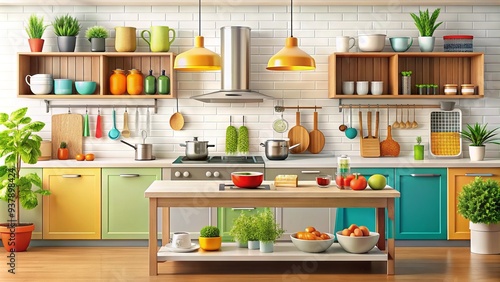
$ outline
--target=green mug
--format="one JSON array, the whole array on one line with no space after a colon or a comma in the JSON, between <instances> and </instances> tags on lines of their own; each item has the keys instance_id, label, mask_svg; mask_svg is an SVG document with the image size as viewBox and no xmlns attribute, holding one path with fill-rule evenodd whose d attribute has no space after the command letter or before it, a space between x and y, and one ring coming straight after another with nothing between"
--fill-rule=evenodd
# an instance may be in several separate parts
<instances>
[{"instance_id":1,"label":"green mug","mask_svg":"<svg viewBox=\"0 0 500 282\"><path fill-rule=\"evenodd\" d=\"M141 38L149 44L151 52L169 52L170 46L174 40L176 36L175 30L171 29L167 26L151 26L151 31L147 30L143 30L141 33ZM145 33L148 33L149 40L144 37ZM171 32L172 34L171 40L169 38Z\"/></svg>"}]
</instances>

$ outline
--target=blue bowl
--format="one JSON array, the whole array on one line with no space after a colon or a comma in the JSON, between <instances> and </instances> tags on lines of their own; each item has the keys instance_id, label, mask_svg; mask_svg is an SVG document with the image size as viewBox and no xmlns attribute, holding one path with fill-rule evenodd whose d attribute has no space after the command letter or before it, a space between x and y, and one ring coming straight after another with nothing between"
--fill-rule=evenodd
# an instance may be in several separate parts
<instances>
[{"instance_id":1,"label":"blue bowl","mask_svg":"<svg viewBox=\"0 0 500 282\"><path fill-rule=\"evenodd\" d=\"M75 86L76 90L79 94L86 95L92 94L95 92L96 86L96 82L92 81L75 81Z\"/></svg>"}]
</instances>

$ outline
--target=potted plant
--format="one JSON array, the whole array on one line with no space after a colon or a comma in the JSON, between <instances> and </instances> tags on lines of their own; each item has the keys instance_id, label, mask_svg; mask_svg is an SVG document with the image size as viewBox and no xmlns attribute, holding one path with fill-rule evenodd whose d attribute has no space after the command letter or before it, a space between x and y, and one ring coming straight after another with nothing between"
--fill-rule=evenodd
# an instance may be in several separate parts
<instances>
[{"instance_id":1,"label":"potted plant","mask_svg":"<svg viewBox=\"0 0 500 282\"><path fill-rule=\"evenodd\" d=\"M401 72L402 78L402 94L411 94L411 79L412 71L403 71Z\"/></svg>"},{"instance_id":2,"label":"potted plant","mask_svg":"<svg viewBox=\"0 0 500 282\"><path fill-rule=\"evenodd\" d=\"M429 10L423 11L419 10L419 16L414 13L409 13L413 19L416 26L419 31L420 35L418 38L419 43L419 47L422 52L432 52L434 48L435 39L433 36L434 31L442 24L442 22L436 23L436 21L440 13L440 8L433 11L432 15L429 14Z\"/></svg>"},{"instance_id":3,"label":"potted plant","mask_svg":"<svg viewBox=\"0 0 500 282\"><path fill-rule=\"evenodd\" d=\"M41 52L43 48L44 43L44 39L42 39L44 32L48 25L44 25L44 17L39 17L32 13L28 21L28 25L25 29L29 37L28 40L31 52Z\"/></svg>"},{"instance_id":4,"label":"potted plant","mask_svg":"<svg viewBox=\"0 0 500 282\"><path fill-rule=\"evenodd\" d=\"M41 155L40 149L42 138L34 133L42 130L45 124L39 121L34 121L26 115L28 109L26 107L14 111L10 115L6 113L0 113L0 125L4 126L6 129L0 132L0 158L4 158L4 165L0 166L0 198L9 203L9 213L10 217L7 224L0 224L0 231L4 247L9 252L14 252L25 251L29 245L34 227L33 223L20 223L20 206L26 209L33 209L38 205L37 194L45 195L49 195L51 191L40 189L32 190L32 186L42 187L42 182L39 176L35 173L31 173L21 176L22 163L33 164L37 163L38 159ZM8 241L15 237L14 241Z\"/></svg>"},{"instance_id":5,"label":"potted plant","mask_svg":"<svg viewBox=\"0 0 500 282\"><path fill-rule=\"evenodd\" d=\"M482 254L500 254L500 245L498 241L500 237L500 186L497 180L489 179L484 180L480 177L476 177L472 182L463 186L461 191L458 196L458 213L470 221L471 239L471 252Z\"/></svg>"},{"instance_id":6,"label":"potted plant","mask_svg":"<svg viewBox=\"0 0 500 282\"><path fill-rule=\"evenodd\" d=\"M417 145L414 145L414 160L424 160L424 145L421 145L422 140L421 136L418 136L416 137Z\"/></svg>"},{"instance_id":7,"label":"potted plant","mask_svg":"<svg viewBox=\"0 0 500 282\"><path fill-rule=\"evenodd\" d=\"M489 143L494 144L500 145L500 139L494 137L499 133L495 132L500 128L495 128L491 130L487 130L487 124L481 126L478 122L473 125L467 124L466 128L460 132L461 137L466 140L470 142L469 147L469 153L471 161L483 161L485 154L485 144Z\"/></svg>"},{"instance_id":8,"label":"potted plant","mask_svg":"<svg viewBox=\"0 0 500 282\"><path fill-rule=\"evenodd\" d=\"M233 221L233 225L230 231L229 230L229 235L233 236L234 239L237 243L238 247L243 248L248 248L248 243L250 236L256 237L251 234L254 229L252 225L253 218L246 213L247 212L242 211L240 215Z\"/></svg>"},{"instance_id":9,"label":"potted plant","mask_svg":"<svg viewBox=\"0 0 500 282\"><path fill-rule=\"evenodd\" d=\"M255 228L257 232L257 236L260 243L260 251L265 253L269 253L274 251L274 243L285 231L277 224L274 218L274 215L268 207L262 212L261 212L256 215Z\"/></svg>"},{"instance_id":10,"label":"potted plant","mask_svg":"<svg viewBox=\"0 0 500 282\"><path fill-rule=\"evenodd\" d=\"M100 26L92 26L94 27L89 27L86 31L85 36L91 43L91 51L94 52L104 52L105 50L105 39L109 36L108 32L104 27Z\"/></svg>"},{"instance_id":11,"label":"potted plant","mask_svg":"<svg viewBox=\"0 0 500 282\"><path fill-rule=\"evenodd\" d=\"M57 39L58 48L60 52L74 52L76 45L76 36L80 33L81 26L76 18L67 14L63 16L56 17L52 23Z\"/></svg>"},{"instance_id":12,"label":"potted plant","mask_svg":"<svg viewBox=\"0 0 500 282\"><path fill-rule=\"evenodd\" d=\"M208 251L212 251L219 250L221 246L221 242L222 242L220 235L220 229L214 226L204 226L200 231L199 242L200 248L201 248Z\"/></svg>"}]
</instances>

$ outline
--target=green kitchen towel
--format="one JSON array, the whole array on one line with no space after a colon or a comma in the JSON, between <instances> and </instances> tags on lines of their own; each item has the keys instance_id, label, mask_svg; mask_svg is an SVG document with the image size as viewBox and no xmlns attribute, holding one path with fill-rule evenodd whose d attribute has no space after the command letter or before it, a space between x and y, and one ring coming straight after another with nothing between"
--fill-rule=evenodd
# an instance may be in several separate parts
<instances>
[{"instance_id":1,"label":"green kitchen towel","mask_svg":"<svg viewBox=\"0 0 500 282\"><path fill-rule=\"evenodd\" d=\"M238 132L236 128L231 123L231 116L230 118L230 125L227 127L226 132L226 142L225 151L227 155L235 154L237 153L238 143Z\"/></svg>"},{"instance_id":2,"label":"green kitchen towel","mask_svg":"<svg viewBox=\"0 0 500 282\"><path fill-rule=\"evenodd\" d=\"M249 152L249 134L248 129L245 125L245 119L243 115L243 125L241 126L240 127L238 131L238 141L237 150L239 153L246 154Z\"/></svg>"}]
</instances>

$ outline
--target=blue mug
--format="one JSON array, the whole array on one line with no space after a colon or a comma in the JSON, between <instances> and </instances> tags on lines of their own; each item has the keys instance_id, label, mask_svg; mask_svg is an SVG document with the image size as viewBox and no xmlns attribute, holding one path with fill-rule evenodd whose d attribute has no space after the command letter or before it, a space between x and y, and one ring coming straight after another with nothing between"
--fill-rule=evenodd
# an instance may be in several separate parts
<instances>
[{"instance_id":1,"label":"blue mug","mask_svg":"<svg viewBox=\"0 0 500 282\"><path fill-rule=\"evenodd\" d=\"M413 41L413 38L411 37L393 37L389 38L392 49L396 52L404 52L408 50L412 45Z\"/></svg>"},{"instance_id":2,"label":"blue mug","mask_svg":"<svg viewBox=\"0 0 500 282\"><path fill-rule=\"evenodd\" d=\"M72 94L73 81L70 79L54 79L54 94Z\"/></svg>"}]
</instances>

